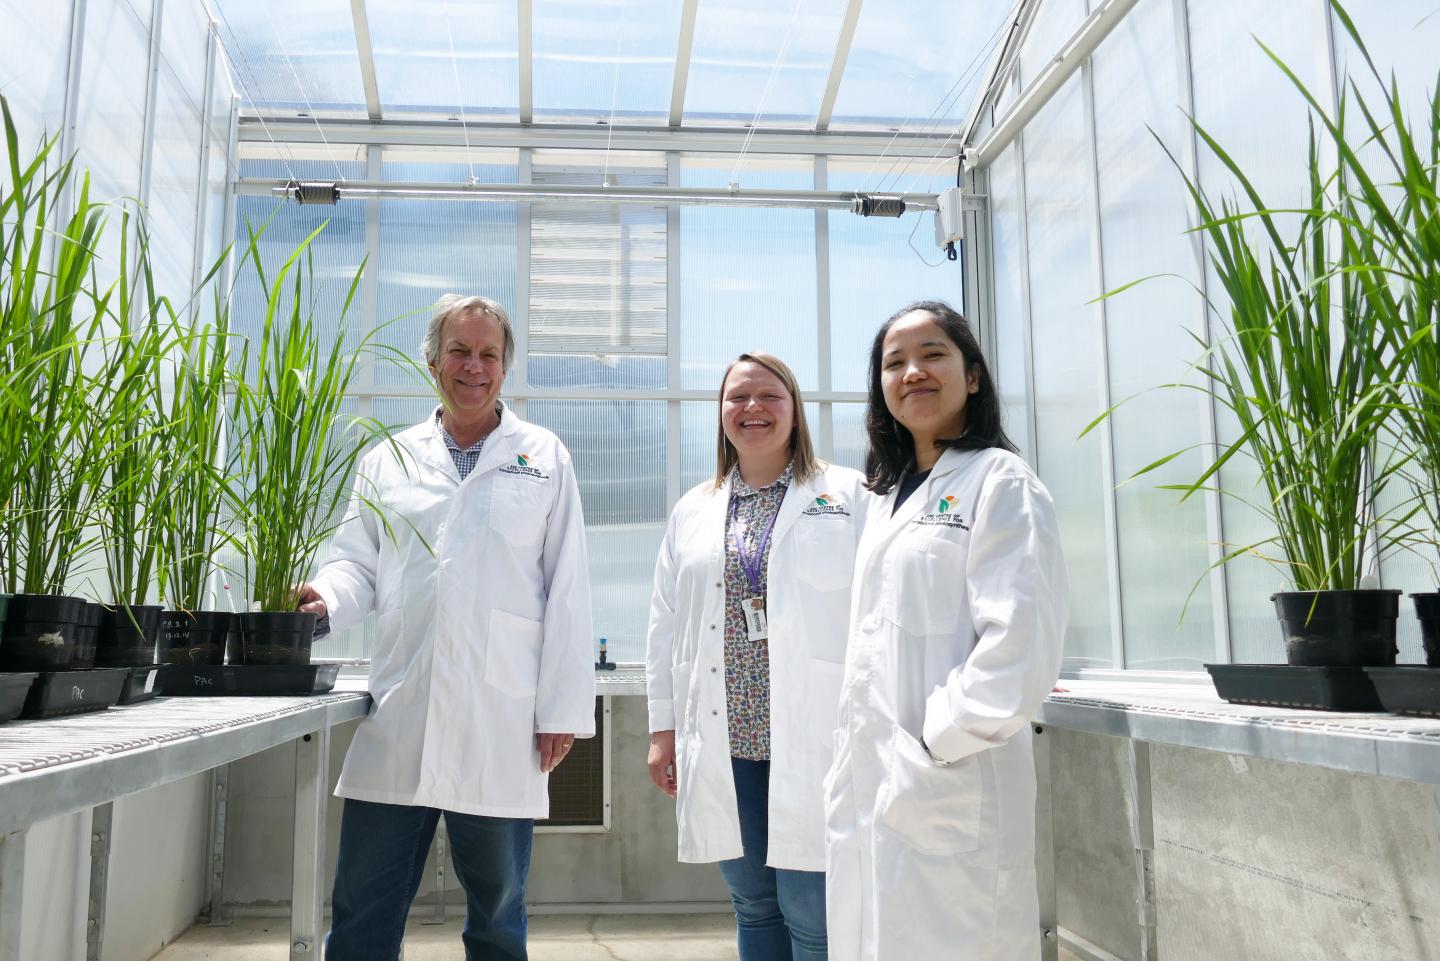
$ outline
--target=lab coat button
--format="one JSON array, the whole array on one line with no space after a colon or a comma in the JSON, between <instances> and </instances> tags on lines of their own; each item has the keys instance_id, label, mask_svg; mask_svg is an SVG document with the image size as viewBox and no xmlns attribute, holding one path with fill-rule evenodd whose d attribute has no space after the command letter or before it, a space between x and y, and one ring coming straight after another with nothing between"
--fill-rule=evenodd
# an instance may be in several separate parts
<instances>
[{"instance_id":1,"label":"lab coat button","mask_svg":"<svg viewBox=\"0 0 1440 961\"><path fill-rule=\"evenodd\" d=\"M713 624L709 626L711 630L716 630L716 626L717 625Z\"/></svg>"}]
</instances>

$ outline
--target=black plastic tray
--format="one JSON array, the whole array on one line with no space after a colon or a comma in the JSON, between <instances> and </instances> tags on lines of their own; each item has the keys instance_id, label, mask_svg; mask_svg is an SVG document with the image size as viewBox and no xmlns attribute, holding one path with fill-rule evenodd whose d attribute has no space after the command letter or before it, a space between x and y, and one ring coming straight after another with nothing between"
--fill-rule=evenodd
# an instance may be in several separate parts
<instances>
[{"instance_id":1,"label":"black plastic tray","mask_svg":"<svg viewBox=\"0 0 1440 961\"><path fill-rule=\"evenodd\" d=\"M44 718L102 710L115 704L128 677L130 668L52 672L41 672L31 687L21 716L25 718Z\"/></svg>"},{"instance_id":2,"label":"black plastic tray","mask_svg":"<svg viewBox=\"0 0 1440 961\"><path fill-rule=\"evenodd\" d=\"M1374 684L1385 710L1397 714L1431 717L1440 717L1440 668L1412 665L1391 667L1373 667L1366 670Z\"/></svg>"},{"instance_id":3,"label":"black plastic tray","mask_svg":"<svg viewBox=\"0 0 1440 961\"><path fill-rule=\"evenodd\" d=\"M1384 709L1365 668L1255 664L1207 664L1219 697L1231 702L1266 706L1353 712L1382 713Z\"/></svg>"},{"instance_id":4,"label":"black plastic tray","mask_svg":"<svg viewBox=\"0 0 1440 961\"><path fill-rule=\"evenodd\" d=\"M152 699L162 692L162 674L164 665L153 664L145 666L128 668L128 676L122 690L117 703L121 705L133 704Z\"/></svg>"},{"instance_id":5,"label":"black plastic tray","mask_svg":"<svg viewBox=\"0 0 1440 961\"><path fill-rule=\"evenodd\" d=\"M34 672L12 672L10 673L0 673L0 722L8 721L19 716L24 706L28 692L38 674Z\"/></svg>"},{"instance_id":6,"label":"black plastic tray","mask_svg":"<svg viewBox=\"0 0 1440 961\"><path fill-rule=\"evenodd\" d=\"M327 693L333 689L339 670L339 664L312 665L167 665L162 683L166 696L256 696L301 695Z\"/></svg>"}]
</instances>

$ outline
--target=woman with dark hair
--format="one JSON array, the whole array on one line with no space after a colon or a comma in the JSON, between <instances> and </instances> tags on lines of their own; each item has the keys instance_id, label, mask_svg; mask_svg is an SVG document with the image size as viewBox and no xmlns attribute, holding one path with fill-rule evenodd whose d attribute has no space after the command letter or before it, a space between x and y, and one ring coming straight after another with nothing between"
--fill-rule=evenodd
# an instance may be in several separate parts
<instances>
[{"instance_id":1,"label":"woman with dark hair","mask_svg":"<svg viewBox=\"0 0 1440 961\"><path fill-rule=\"evenodd\" d=\"M719 396L716 475L681 497L671 515L657 562L647 642L647 689L651 743L647 765L655 785L677 800L679 861L719 863L735 908L741 961L824 961L826 954L824 813L820 783L831 762L848 626L853 564L867 498L860 472L818 461L812 448L798 385L788 366L768 353L743 353L723 375Z\"/></svg>"},{"instance_id":2,"label":"woman with dark hair","mask_svg":"<svg viewBox=\"0 0 1440 961\"><path fill-rule=\"evenodd\" d=\"M902 310L883 324L872 345L867 416L867 486L876 496L855 563L852 618L834 762L826 780L827 898L832 959L965 958L971 961L1035 961L1041 950L1034 854L1035 779L1029 721L1058 676L1067 605L1066 576L1051 498L1002 432L998 394L978 345L965 320L943 302L920 302Z\"/></svg>"}]
</instances>

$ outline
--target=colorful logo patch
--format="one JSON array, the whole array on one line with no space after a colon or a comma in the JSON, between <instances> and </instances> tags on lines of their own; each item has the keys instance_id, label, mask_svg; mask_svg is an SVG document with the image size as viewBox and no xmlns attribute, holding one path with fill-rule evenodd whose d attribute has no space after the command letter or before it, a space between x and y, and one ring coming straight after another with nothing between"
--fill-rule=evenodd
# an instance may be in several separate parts
<instances>
[{"instance_id":1,"label":"colorful logo patch","mask_svg":"<svg viewBox=\"0 0 1440 961\"><path fill-rule=\"evenodd\" d=\"M532 455L525 453L518 453L513 464L508 464L500 468L501 473L516 475L521 475L537 479L547 479L549 475L531 465Z\"/></svg>"},{"instance_id":2,"label":"colorful logo patch","mask_svg":"<svg viewBox=\"0 0 1440 961\"><path fill-rule=\"evenodd\" d=\"M827 493L814 497L814 504L806 509L803 513L807 516L831 515L836 516L850 516L848 509L833 495Z\"/></svg>"},{"instance_id":3,"label":"colorful logo patch","mask_svg":"<svg viewBox=\"0 0 1440 961\"><path fill-rule=\"evenodd\" d=\"M939 526L968 531L969 527L965 520L955 510L958 500L955 495L946 495L941 497L936 505L934 512L920 515L913 521L920 526Z\"/></svg>"}]
</instances>

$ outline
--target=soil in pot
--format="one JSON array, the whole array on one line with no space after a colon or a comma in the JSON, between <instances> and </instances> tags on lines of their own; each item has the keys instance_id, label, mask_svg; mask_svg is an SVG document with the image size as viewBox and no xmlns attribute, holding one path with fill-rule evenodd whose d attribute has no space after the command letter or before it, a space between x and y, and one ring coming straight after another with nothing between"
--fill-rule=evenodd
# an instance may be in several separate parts
<instances>
[{"instance_id":1,"label":"soil in pot","mask_svg":"<svg viewBox=\"0 0 1440 961\"><path fill-rule=\"evenodd\" d=\"M290 612L261 612L239 614L242 635L241 648L241 663L248 665L292 665L309 663L317 615L312 613Z\"/></svg>"},{"instance_id":2,"label":"soil in pot","mask_svg":"<svg viewBox=\"0 0 1440 961\"><path fill-rule=\"evenodd\" d=\"M70 665L72 670L88 670L95 668L99 630L106 609L102 604L86 602L76 633L76 641L75 652Z\"/></svg>"},{"instance_id":3,"label":"soil in pot","mask_svg":"<svg viewBox=\"0 0 1440 961\"><path fill-rule=\"evenodd\" d=\"M11 596L0 642L0 671L54 671L69 669L76 648L77 626L82 620L85 602L78 598L56 595L19 594Z\"/></svg>"},{"instance_id":4,"label":"soil in pot","mask_svg":"<svg viewBox=\"0 0 1440 961\"><path fill-rule=\"evenodd\" d=\"M1420 625L1427 667L1440 667L1440 593L1411 593Z\"/></svg>"},{"instance_id":5,"label":"soil in pot","mask_svg":"<svg viewBox=\"0 0 1440 961\"><path fill-rule=\"evenodd\" d=\"M1289 664L1299 666L1333 666L1356 667L1394 665L1398 651L1395 640L1400 591L1376 589L1292 592L1280 592L1272 596L1280 622Z\"/></svg>"},{"instance_id":6,"label":"soil in pot","mask_svg":"<svg viewBox=\"0 0 1440 961\"><path fill-rule=\"evenodd\" d=\"M158 661L165 664L222 665L226 652L226 644L233 618L231 612L205 611L192 612L167 610L162 615L157 649Z\"/></svg>"},{"instance_id":7,"label":"soil in pot","mask_svg":"<svg viewBox=\"0 0 1440 961\"><path fill-rule=\"evenodd\" d=\"M100 667L135 667L153 664L162 608L157 605L114 606L106 607L101 621L97 646L96 665Z\"/></svg>"}]
</instances>

